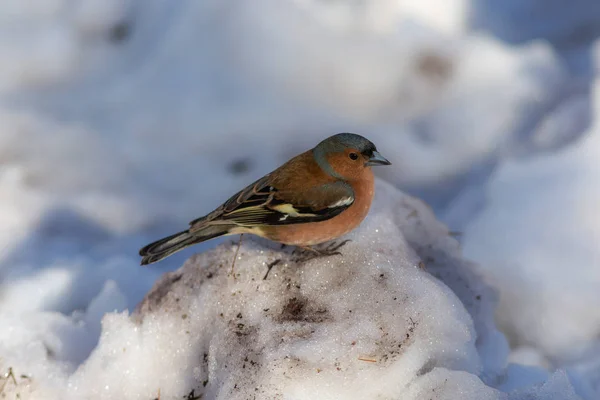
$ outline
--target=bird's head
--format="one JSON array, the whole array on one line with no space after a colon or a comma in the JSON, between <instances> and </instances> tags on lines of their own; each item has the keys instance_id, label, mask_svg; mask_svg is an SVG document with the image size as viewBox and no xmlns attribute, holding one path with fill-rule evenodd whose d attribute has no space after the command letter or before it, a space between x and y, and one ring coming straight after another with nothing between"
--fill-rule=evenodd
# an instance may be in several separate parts
<instances>
[{"instance_id":1,"label":"bird's head","mask_svg":"<svg viewBox=\"0 0 600 400\"><path fill-rule=\"evenodd\" d=\"M391 163L378 152L375 146L372 142L360 135L351 133L339 133L328 138L319 143L313 150L313 155L316 161L323 170L331 176L338 179L349 180L360 179L364 172L374 165L390 165Z\"/></svg>"}]
</instances>

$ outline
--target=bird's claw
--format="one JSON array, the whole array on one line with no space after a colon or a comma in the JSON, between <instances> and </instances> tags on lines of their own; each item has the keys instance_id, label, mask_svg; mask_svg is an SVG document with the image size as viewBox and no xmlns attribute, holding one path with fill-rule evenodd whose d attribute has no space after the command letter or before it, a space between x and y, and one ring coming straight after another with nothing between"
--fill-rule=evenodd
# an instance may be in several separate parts
<instances>
[{"instance_id":1,"label":"bird's claw","mask_svg":"<svg viewBox=\"0 0 600 400\"><path fill-rule=\"evenodd\" d=\"M334 241L329 244L323 251L327 253L336 254L340 254L341 256L341 253L337 250L344 246L345 244L351 241L349 238L338 243Z\"/></svg>"},{"instance_id":2,"label":"bird's claw","mask_svg":"<svg viewBox=\"0 0 600 400\"><path fill-rule=\"evenodd\" d=\"M330 243L322 249L318 249L311 247L297 247L291 254L297 256L292 258L292 261L297 263L300 262L306 262L317 258L333 256L334 255L342 255L342 253L338 250L347 243L351 241L349 238L338 243L334 241Z\"/></svg>"}]
</instances>

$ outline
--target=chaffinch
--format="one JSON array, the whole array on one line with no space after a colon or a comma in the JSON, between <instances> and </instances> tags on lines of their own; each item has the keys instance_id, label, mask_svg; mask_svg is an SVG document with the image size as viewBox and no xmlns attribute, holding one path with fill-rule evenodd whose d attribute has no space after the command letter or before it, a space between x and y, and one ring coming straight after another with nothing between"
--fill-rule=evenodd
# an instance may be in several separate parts
<instances>
[{"instance_id":1,"label":"chaffinch","mask_svg":"<svg viewBox=\"0 0 600 400\"><path fill-rule=\"evenodd\" d=\"M157 241L142 248L139 253L142 257L141 265L151 264L189 246L223 235L250 233L285 244L305 248L335 239L349 232L359 225L368 213L374 193L374 176L370 166L392 164L380 154L373 143L360 135L349 133L340 133L325 139L312 149L300 154L239 192L206 216L191 221L188 229Z\"/></svg>"}]
</instances>

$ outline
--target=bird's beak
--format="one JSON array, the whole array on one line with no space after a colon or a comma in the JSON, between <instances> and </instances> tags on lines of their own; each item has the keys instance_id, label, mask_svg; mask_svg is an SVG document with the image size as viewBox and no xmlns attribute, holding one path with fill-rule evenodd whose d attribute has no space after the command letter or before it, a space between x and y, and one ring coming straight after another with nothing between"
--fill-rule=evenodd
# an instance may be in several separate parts
<instances>
[{"instance_id":1,"label":"bird's beak","mask_svg":"<svg viewBox=\"0 0 600 400\"><path fill-rule=\"evenodd\" d=\"M384 157L377 151L373 151L373 154L365 164L365 166L386 165L391 165L391 162L389 161Z\"/></svg>"}]
</instances>

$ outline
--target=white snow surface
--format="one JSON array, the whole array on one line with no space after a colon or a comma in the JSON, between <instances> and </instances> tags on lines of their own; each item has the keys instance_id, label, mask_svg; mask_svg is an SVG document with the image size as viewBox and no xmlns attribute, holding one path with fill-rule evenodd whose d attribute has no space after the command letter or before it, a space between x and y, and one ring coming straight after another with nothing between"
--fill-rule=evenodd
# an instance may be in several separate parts
<instances>
[{"instance_id":1,"label":"white snow surface","mask_svg":"<svg viewBox=\"0 0 600 400\"><path fill-rule=\"evenodd\" d=\"M126 314L115 314L105 319L99 345L86 363L68 382L74 398L150 398L159 391L168 398L184 397L194 389L197 395L220 399L273 398L305 399L324 398L418 398L430 390L441 392L435 398L452 398L458 389L470 394L468 398L494 398L493 391L476 378L482 367L475 345L476 335L471 318L456 295L419 266L419 257L403 236L395 219L402 220L418 235L416 226L424 222L418 213L428 213L422 204L401 195L387 185L379 184L375 211L358 231L348 237L354 241L342 247L343 255L305 262L294 262L290 251L249 238L242 245L231 274L236 244L225 244L217 249L193 257L180 269L163 276L143 301L132 319ZM455 243L449 236L443 237L439 227L427 225L423 229L434 241L437 250L446 256L444 239ZM282 258L264 281L267 264ZM489 290L482 286L483 302L488 302ZM469 300L475 302L475 294L472 290Z\"/></svg>"},{"instance_id":2,"label":"white snow surface","mask_svg":"<svg viewBox=\"0 0 600 400\"><path fill-rule=\"evenodd\" d=\"M439 398L600 399L600 274L598 202L598 70L598 5L588 0L572 1L566 9L560 0L415 0L345 1L289 0L224 1L104 0L6 0L0 6L0 394L24 399L97 398L126 393L146 399L177 397L204 391L204 398L243 396L243 389L233 389L222 360L245 380L286 398L350 391L352 396L377 390L388 398L423 398L425 392ZM375 170L379 177L425 200L451 229L450 234L421 203L380 183L372 214L344 250L349 259L275 266L269 281L260 281L266 262L283 253L266 243L248 239L240 250L235 281L215 266L234 257L230 243L192 259L180 270L187 278L170 286L177 293L195 282L203 287L179 301L187 317L168 312L173 294L161 294L163 307L146 300L133 318L129 316L155 284L166 288L163 273L179 267L187 258L225 242L219 239L191 248L147 269L138 266L137 250L145 243L184 228L189 220L207 213L236 191L332 133L354 131L370 138L394 165ZM251 349L265 357L260 367L238 370L236 354L244 352L238 340L235 310L243 311L244 326L253 326ZM327 322L278 320L292 293L307 299L306 313L326 307ZM419 321L412 341L400 354L390 355L378 326L397 341L407 332L411 320ZM376 275L382 269L390 291L405 293L412 302L405 310L389 299ZM356 306L355 315L345 317L335 295ZM270 314L251 307L253 301L274 304ZM281 354L294 354L299 364L276 363ZM357 355L387 355L387 360L357 361ZM365 338L352 347L343 339L347 333ZM331 368L337 356L343 364L344 378ZM289 366L296 380L275 378ZM376 307L353 296L369 292ZM300 288L282 286L285 278L300 283ZM453 237L459 240L470 262L463 259ZM427 266L426 273L415 266L419 257ZM301 330L312 325L316 331L303 337ZM345 284L325 292L329 281ZM207 345L210 363L202 364ZM221 306L225 317L214 316Z\"/></svg>"},{"instance_id":3,"label":"white snow surface","mask_svg":"<svg viewBox=\"0 0 600 400\"><path fill-rule=\"evenodd\" d=\"M600 162L600 121L596 119L586 134L576 142L559 151L531 158L504 162L495 172L486 186L487 206L468 226L465 232L465 252L485 266L503 294L498 311L498 320L503 328L517 344L539 347L546 356L560 360L581 356L599 345L594 340L600 336L600 310L593 305L600 304L600 219L596 208L600 201ZM594 87L594 115L600 115L600 81ZM577 296L563 295L577 291ZM491 227L494 235L487 233Z\"/></svg>"},{"instance_id":4,"label":"white snow surface","mask_svg":"<svg viewBox=\"0 0 600 400\"><path fill-rule=\"evenodd\" d=\"M529 386L529 393L521 388L505 393L485 384L483 380L496 383L507 380L503 364L488 366L482 360L497 359L505 362L508 352L503 336L495 330L490 311L495 302L495 292L478 277L476 266L462 260L457 242L424 204L379 181L373 211L359 229L347 237L353 241L343 246L343 255L308 261L295 261L291 250L250 237L243 241L236 259L236 243L229 243L189 259L182 268L161 277L131 317L128 312L108 314L103 320L100 342L85 363L59 385L53 377L54 398L134 399L194 397L225 399L265 398L298 399L430 398L435 399L580 399L562 371L534 391L538 376L523 366L519 378L521 386ZM122 296L109 284L87 311L83 321L93 319L100 305L111 306ZM38 379L24 388L33 398L47 396ZM264 280L269 262L281 260ZM14 368L29 369L30 365L14 364ZM83 327L66 326L66 330L77 331Z\"/></svg>"}]
</instances>

